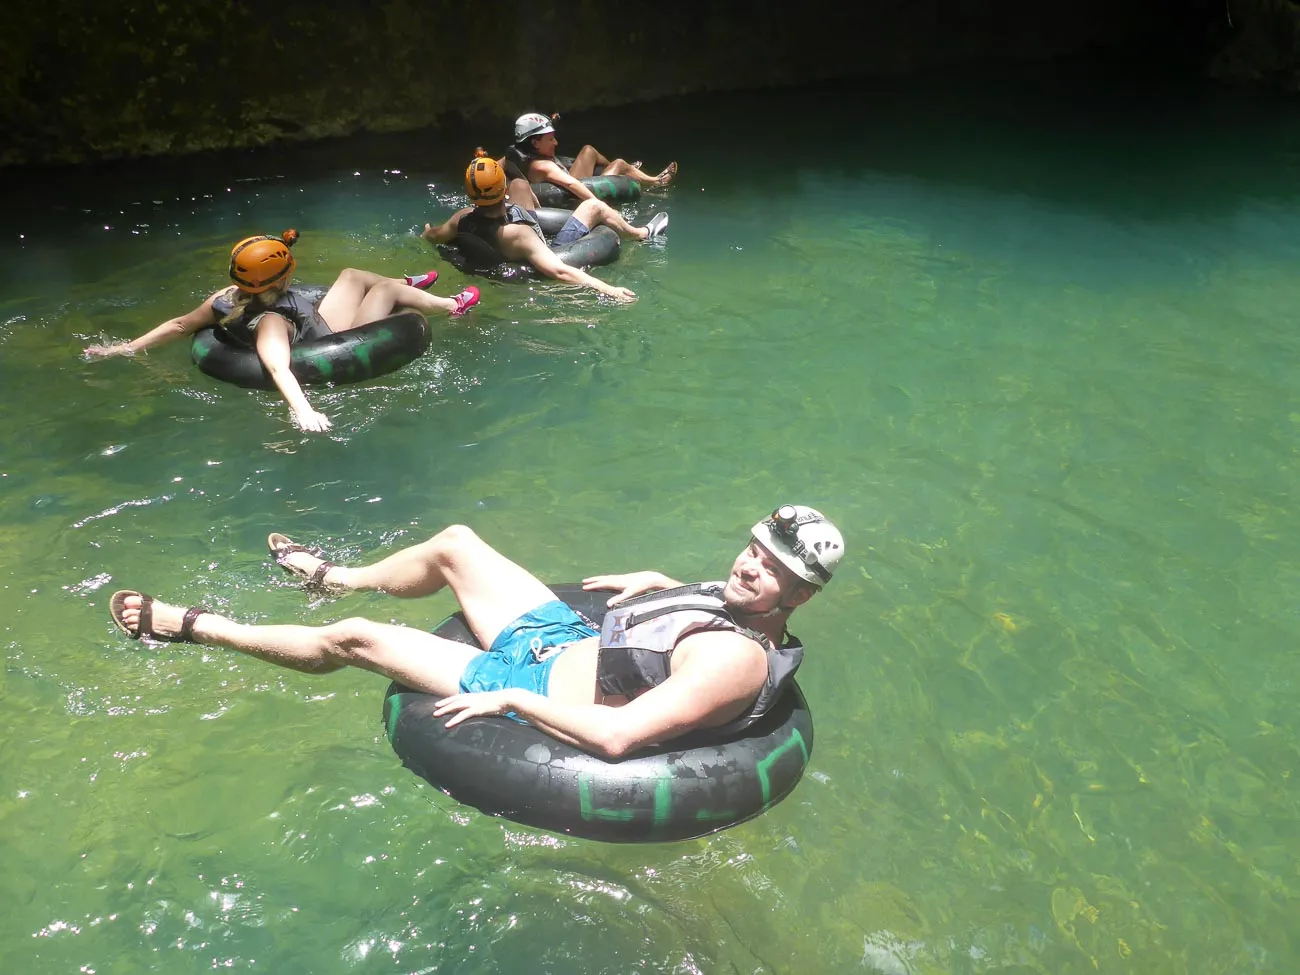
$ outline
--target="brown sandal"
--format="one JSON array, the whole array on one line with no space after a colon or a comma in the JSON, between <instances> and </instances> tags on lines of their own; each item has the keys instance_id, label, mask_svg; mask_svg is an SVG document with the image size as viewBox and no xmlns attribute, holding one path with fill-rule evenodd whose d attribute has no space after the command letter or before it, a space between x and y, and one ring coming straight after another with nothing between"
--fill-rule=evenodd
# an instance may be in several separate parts
<instances>
[{"instance_id":1,"label":"brown sandal","mask_svg":"<svg viewBox=\"0 0 1300 975\"><path fill-rule=\"evenodd\" d=\"M668 186L676 176L678 171L678 162L672 161L668 165L655 179L654 188L664 188Z\"/></svg>"},{"instance_id":2,"label":"brown sandal","mask_svg":"<svg viewBox=\"0 0 1300 975\"><path fill-rule=\"evenodd\" d=\"M119 590L110 597L110 615L115 625L132 640L140 640L143 636L156 641L196 643L193 630L197 617L210 611L203 607L193 606L185 610L179 632L175 635L167 635L158 633L153 629L152 608L155 598L151 595L132 590ZM141 600L140 616L137 628L133 631L128 627L123 618L125 607L125 599L129 596L138 596Z\"/></svg>"},{"instance_id":3,"label":"brown sandal","mask_svg":"<svg viewBox=\"0 0 1300 975\"><path fill-rule=\"evenodd\" d=\"M267 544L275 562L288 573L303 580L303 587L307 592L320 593L327 592L332 588L325 581L325 576L337 565L326 559L322 550L314 546L307 546L294 542L286 536L272 532L267 539ZM311 575L286 561L288 555L301 552L323 560Z\"/></svg>"}]
</instances>

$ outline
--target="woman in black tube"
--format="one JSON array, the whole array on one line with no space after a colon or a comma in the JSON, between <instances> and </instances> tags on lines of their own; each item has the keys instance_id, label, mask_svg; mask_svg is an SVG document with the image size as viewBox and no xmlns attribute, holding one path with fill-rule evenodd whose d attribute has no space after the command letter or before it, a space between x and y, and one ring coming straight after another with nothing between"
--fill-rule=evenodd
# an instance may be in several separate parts
<instances>
[{"instance_id":1,"label":"woman in black tube","mask_svg":"<svg viewBox=\"0 0 1300 975\"><path fill-rule=\"evenodd\" d=\"M346 331L390 315L399 306L430 314L461 315L479 301L479 289L471 287L450 299L425 292L437 279L437 271L401 278L387 278L373 272L344 268L322 300L315 304L290 288L295 262L290 249L299 236L292 228L279 237L263 235L243 239L232 250L229 271L233 286L219 290L190 312L164 322L130 342L89 346L84 353L92 357L132 354L184 337L206 327L221 326L239 342L254 348L291 410L294 423L305 431L326 431L332 426L328 417L312 408L290 368L290 346L334 332Z\"/></svg>"}]
</instances>

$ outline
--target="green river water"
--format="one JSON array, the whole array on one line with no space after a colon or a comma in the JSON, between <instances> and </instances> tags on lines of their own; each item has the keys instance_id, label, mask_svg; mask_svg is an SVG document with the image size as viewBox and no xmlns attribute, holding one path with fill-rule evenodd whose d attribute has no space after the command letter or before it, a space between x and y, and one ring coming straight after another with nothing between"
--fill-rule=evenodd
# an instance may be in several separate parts
<instances>
[{"instance_id":1,"label":"green river water","mask_svg":"<svg viewBox=\"0 0 1300 975\"><path fill-rule=\"evenodd\" d=\"M349 264L394 274L440 267L442 295L465 285L414 233L461 202L459 177L472 146L500 141L495 131L358 139L322 147L7 177L0 249L0 854L0 971L29 974L142 972L1223 973L1300 971L1300 632L1296 309L1300 302L1300 108L1198 89L1024 81L930 82L702 98L564 118L560 141L682 166L675 188L631 213L670 212L666 246L625 246L620 264L597 273L640 294L630 307L549 286L485 283L483 304L463 320L435 320L432 352L389 378L311 394L336 425L328 436L295 431L278 396L227 387L198 374L181 344L129 359L83 361L86 343L136 335L219 287L233 240L298 227L300 280L326 282ZM108 594L133 587L252 620L322 622L354 614L428 627L452 610L450 598L309 600L265 555L269 530L325 545L339 560L371 559L460 521L549 581L651 566L688 580L723 575L754 520L786 500L818 506L843 528L850 552L833 583L792 620L810 652L800 676L818 725L811 766L793 795L758 819L696 842L620 847L537 832L460 806L399 766L379 724L383 679L357 672L310 678L215 650L131 644L107 620Z\"/></svg>"}]
</instances>

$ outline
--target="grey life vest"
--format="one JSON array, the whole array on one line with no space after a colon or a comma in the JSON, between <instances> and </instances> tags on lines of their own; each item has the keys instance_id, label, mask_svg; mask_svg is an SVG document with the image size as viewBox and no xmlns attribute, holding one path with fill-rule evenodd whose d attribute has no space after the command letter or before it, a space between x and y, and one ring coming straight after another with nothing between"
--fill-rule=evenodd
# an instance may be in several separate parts
<instances>
[{"instance_id":1,"label":"grey life vest","mask_svg":"<svg viewBox=\"0 0 1300 975\"><path fill-rule=\"evenodd\" d=\"M247 306L241 319L221 327L240 344L251 347L255 346L254 327L257 319L264 313L272 312L281 316L289 322L293 330L291 344L329 334L331 330L326 322L317 314L316 305L320 298L319 291L303 292L292 288L271 302L266 303L256 300ZM232 288L215 298L212 304L218 323L234 310L233 298L236 289Z\"/></svg>"},{"instance_id":2,"label":"grey life vest","mask_svg":"<svg viewBox=\"0 0 1300 975\"><path fill-rule=\"evenodd\" d=\"M677 644L688 635L709 630L729 630L751 638L763 646L767 663L767 677L750 710L717 731L730 732L745 728L766 713L779 698L803 659L803 645L788 632L783 644L777 648L764 635L737 623L727 610L721 596L726 583L708 581L639 596L609 610L602 622L596 676L601 693L633 697L665 681L671 672L671 656Z\"/></svg>"}]
</instances>

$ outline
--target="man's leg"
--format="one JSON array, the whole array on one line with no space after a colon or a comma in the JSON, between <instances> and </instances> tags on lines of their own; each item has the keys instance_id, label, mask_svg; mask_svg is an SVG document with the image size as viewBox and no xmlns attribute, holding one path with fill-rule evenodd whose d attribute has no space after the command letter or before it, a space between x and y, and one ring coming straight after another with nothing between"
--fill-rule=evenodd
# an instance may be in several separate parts
<instances>
[{"instance_id":1,"label":"man's leg","mask_svg":"<svg viewBox=\"0 0 1300 975\"><path fill-rule=\"evenodd\" d=\"M636 227L628 223L617 210L599 199L588 199L579 204L573 212L573 216L592 229L601 224L609 226L622 236L645 240L649 233L645 227Z\"/></svg>"},{"instance_id":2,"label":"man's leg","mask_svg":"<svg viewBox=\"0 0 1300 975\"><path fill-rule=\"evenodd\" d=\"M356 567L332 566L321 581L330 587L348 590L377 590L402 598L420 598L450 586L481 646L489 647L501 630L523 614L556 597L536 577L495 550L464 525L452 525L427 540L401 550L371 565ZM304 551L285 555L283 561L309 576L315 572L322 560Z\"/></svg>"},{"instance_id":3,"label":"man's leg","mask_svg":"<svg viewBox=\"0 0 1300 975\"><path fill-rule=\"evenodd\" d=\"M460 692L459 678L468 663L483 651L409 627L378 623L360 618L346 619L320 628L301 625L245 625L213 613L201 613L193 623L194 642L234 650L277 665L307 673L328 673L350 666L381 674L418 690L445 696ZM152 606L152 632L160 636L173 636L180 633L184 609L154 600ZM121 620L132 632L139 627L141 596L127 596Z\"/></svg>"}]
</instances>

